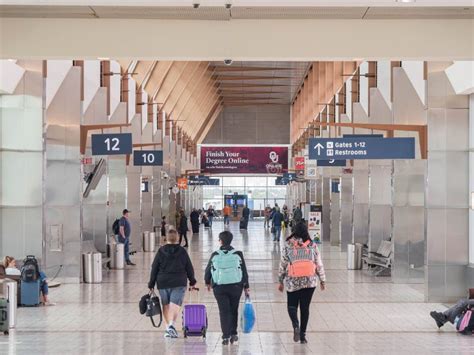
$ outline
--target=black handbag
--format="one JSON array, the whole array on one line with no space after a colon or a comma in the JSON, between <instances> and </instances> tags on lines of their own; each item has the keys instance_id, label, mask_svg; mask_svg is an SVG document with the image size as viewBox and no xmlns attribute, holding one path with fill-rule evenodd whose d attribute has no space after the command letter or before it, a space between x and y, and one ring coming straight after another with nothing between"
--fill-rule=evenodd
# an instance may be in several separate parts
<instances>
[{"instance_id":1,"label":"black handbag","mask_svg":"<svg viewBox=\"0 0 474 355\"><path fill-rule=\"evenodd\" d=\"M162 312L159 297L152 291L145 295L140 299L139 306L140 314L146 314L144 315L150 318L152 325L156 328L160 327L162 322ZM157 326L153 317L158 315L160 316L160 320Z\"/></svg>"},{"instance_id":2,"label":"black handbag","mask_svg":"<svg viewBox=\"0 0 474 355\"><path fill-rule=\"evenodd\" d=\"M276 230L274 226L272 226L271 229L271 233L274 234L276 233Z\"/></svg>"}]
</instances>

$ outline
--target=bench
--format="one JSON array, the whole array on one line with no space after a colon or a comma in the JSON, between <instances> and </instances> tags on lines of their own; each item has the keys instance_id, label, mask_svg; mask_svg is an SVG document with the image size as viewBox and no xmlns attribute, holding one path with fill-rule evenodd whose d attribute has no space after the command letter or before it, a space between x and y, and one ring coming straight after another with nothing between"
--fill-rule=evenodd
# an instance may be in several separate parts
<instances>
[{"instance_id":1,"label":"bench","mask_svg":"<svg viewBox=\"0 0 474 355\"><path fill-rule=\"evenodd\" d=\"M367 264L372 275L377 276L389 276L391 271L392 241L382 241L377 251L378 252L369 252L368 255L363 257L363 261Z\"/></svg>"}]
</instances>

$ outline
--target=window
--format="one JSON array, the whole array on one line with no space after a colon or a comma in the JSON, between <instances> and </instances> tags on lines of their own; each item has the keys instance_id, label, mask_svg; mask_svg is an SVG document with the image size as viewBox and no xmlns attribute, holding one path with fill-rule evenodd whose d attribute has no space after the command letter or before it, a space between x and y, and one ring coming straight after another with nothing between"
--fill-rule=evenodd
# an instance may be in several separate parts
<instances>
[{"instance_id":1,"label":"window","mask_svg":"<svg viewBox=\"0 0 474 355\"><path fill-rule=\"evenodd\" d=\"M223 177L222 182L222 186L244 186L245 184L245 177L235 177L229 176L231 177Z\"/></svg>"},{"instance_id":2,"label":"window","mask_svg":"<svg viewBox=\"0 0 474 355\"><path fill-rule=\"evenodd\" d=\"M248 196L249 205L256 211L264 209L267 204L273 205L276 201L281 207L285 202L287 186L275 186L275 176L234 176L214 177L212 178L220 178L221 186L203 186L203 198L205 206L212 205L217 209L223 209L224 195L244 194Z\"/></svg>"}]
</instances>

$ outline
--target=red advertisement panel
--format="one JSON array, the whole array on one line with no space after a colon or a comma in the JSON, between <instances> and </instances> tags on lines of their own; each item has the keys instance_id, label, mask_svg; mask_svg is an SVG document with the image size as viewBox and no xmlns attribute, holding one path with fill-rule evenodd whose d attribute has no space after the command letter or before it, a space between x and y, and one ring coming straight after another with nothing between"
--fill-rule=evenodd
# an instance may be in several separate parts
<instances>
[{"instance_id":1,"label":"red advertisement panel","mask_svg":"<svg viewBox=\"0 0 474 355\"><path fill-rule=\"evenodd\" d=\"M295 166L295 170L304 170L305 168L305 157L295 157L294 160Z\"/></svg>"},{"instance_id":2,"label":"red advertisement panel","mask_svg":"<svg viewBox=\"0 0 474 355\"><path fill-rule=\"evenodd\" d=\"M201 146L201 169L203 173L230 174L280 174L284 172L288 169L288 147L265 147L237 146L231 147Z\"/></svg>"}]
</instances>

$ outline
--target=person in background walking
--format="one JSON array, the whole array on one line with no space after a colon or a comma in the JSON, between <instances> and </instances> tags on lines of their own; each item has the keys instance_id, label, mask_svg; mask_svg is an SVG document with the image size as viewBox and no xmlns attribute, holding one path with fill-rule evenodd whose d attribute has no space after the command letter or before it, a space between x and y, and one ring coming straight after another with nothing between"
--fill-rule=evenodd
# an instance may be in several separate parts
<instances>
[{"instance_id":1,"label":"person in background walking","mask_svg":"<svg viewBox=\"0 0 474 355\"><path fill-rule=\"evenodd\" d=\"M213 218L214 218L215 212L215 211L211 204L208 208L207 212L207 216L209 224L209 228L212 228Z\"/></svg>"},{"instance_id":2,"label":"person in background walking","mask_svg":"<svg viewBox=\"0 0 474 355\"><path fill-rule=\"evenodd\" d=\"M222 334L222 345L235 344L238 340L237 326L238 324L238 309L243 289L248 296L249 290L248 275L243 253L234 249L231 245L233 237L232 233L228 231L224 231L219 234L219 238L220 246L219 250L212 253L205 271L205 283L209 291L213 289L216 300L218 304Z\"/></svg>"},{"instance_id":3,"label":"person in background walking","mask_svg":"<svg viewBox=\"0 0 474 355\"><path fill-rule=\"evenodd\" d=\"M223 210L224 220L224 225L226 225L228 226L230 222L230 216L232 212L231 208L230 206L226 204Z\"/></svg>"},{"instance_id":4,"label":"person in background walking","mask_svg":"<svg viewBox=\"0 0 474 355\"><path fill-rule=\"evenodd\" d=\"M164 241L166 241L166 224L167 226L166 220L166 216L162 216L161 229L161 237L164 237Z\"/></svg>"},{"instance_id":5,"label":"person in background walking","mask_svg":"<svg viewBox=\"0 0 474 355\"><path fill-rule=\"evenodd\" d=\"M264 228L270 228L270 217L272 210L270 206L271 205L267 205L264 210L264 216L265 220L264 221Z\"/></svg>"},{"instance_id":6,"label":"person in background walking","mask_svg":"<svg viewBox=\"0 0 474 355\"><path fill-rule=\"evenodd\" d=\"M307 343L306 335L306 331L309 318L309 311L312 298L314 292L319 278L321 290L324 291L326 278L320 252L316 244L311 239L305 224L301 222L294 226L293 234L288 237L282 253L279 269L279 284L278 289L281 293L286 287L287 295L287 303L288 313L292 323L294 333L292 338L296 342L300 341L303 344ZM298 307L299 305L301 323L299 323L298 316Z\"/></svg>"},{"instance_id":7,"label":"person in background walking","mask_svg":"<svg viewBox=\"0 0 474 355\"><path fill-rule=\"evenodd\" d=\"M284 204L282 208L283 219L282 226L282 230L285 231L285 230L288 226L289 222L289 213L288 208L286 204Z\"/></svg>"},{"instance_id":8,"label":"person in background walking","mask_svg":"<svg viewBox=\"0 0 474 355\"><path fill-rule=\"evenodd\" d=\"M302 212L299 206L298 206L294 209L293 214L293 225L295 225L302 221L303 215L302 217Z\"/></svg>"},{"instance_id":9,"label":"person in background walking","mask_svg":"<svg viewBox=\"0 0 474 355\"><path fill-rule=\"evenodd\" d=\"M245 205L242 211L242 217L244 218L245 222L245 228L247 228L250 216L250 210L247 205Z\"/></svg>"},{"instance_id":10,"label":"person in background walking","mask_svg":"<svg viewBox=\"0 0 474 355\"><path fill-rule=\"evenodd\" d=\"M184 248L188 247L188 240L187 236L188 226L188 220L183 209L179 210L180 215L178 228L179 234L179 245L181 245L184 236L185 242Z\"/></svg>"},{"instance_id":11,"label":"person in background walking","mask_svg":"<svg viewBox=\"0 0 474 355\"><path fill-rule=\"evenodd\" d=\"M152 292L155 286L158 288L163 308L163 314L167 328L165 332L165 338L177 338L178 334L174 324L176 323L185 295L188 280L191 288L195 288L196 281L193 266L188 254L184 248L177 244L178 239L178 235L176 230L170 228L168 235L167 244L159 248L155 256L152 266L148 287Z\"/></svg>"},{"instance_id":12,"label":"person in background walking","mask_svg":"<svg viewBox=\"0 0 474 355\"><path fill-rule=\"evenodd\" d=\"M199 213L194 207L191 212L190 217L192 228L193 235L194 234L198 234L199 232L199 223L200 225L199 218Z\"/></svg>"},{"instance_id":13,"label":"person in background walking","mask_svg":"<svg viewBox=\"0 0 474 355\"><path fill-rule=\"evenodd\" d=\"M273 241L280 241L282 225L284 216L283 215L280 211L279 207L275 207L275 211L273 214L272 220L273 226L275 231Z\"/></svg>"},{"instance_id":14,"label":"person in background walking","mask_svg":"<svg viewBox=\"0 0 474 355\"><path fill-rule=\"evenodd\" d=\"M129 215L130 211L124 208L122 216L119 221L119 227L118 242L124 244L124 251L125 261L127 265L133 266L137 265L130 261L129 249L131 230L131 226L129 220Z\"/></svg>"}]
</instances>

